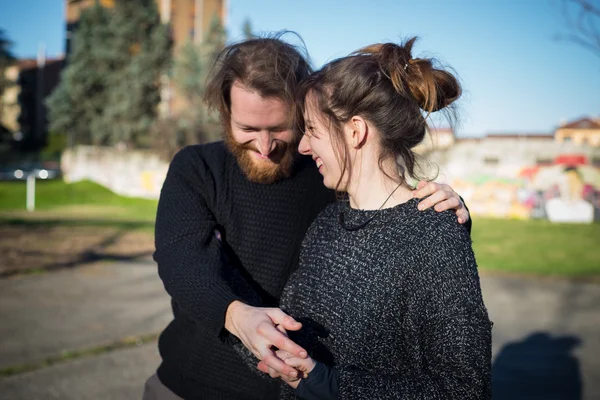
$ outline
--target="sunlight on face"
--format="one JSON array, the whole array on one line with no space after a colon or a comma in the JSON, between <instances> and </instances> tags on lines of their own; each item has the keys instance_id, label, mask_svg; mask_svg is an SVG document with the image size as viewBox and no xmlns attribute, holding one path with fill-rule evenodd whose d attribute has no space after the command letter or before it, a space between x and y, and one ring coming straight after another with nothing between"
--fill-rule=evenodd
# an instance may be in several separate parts
<instances>
[{"instance_id":1,"label":"sunlight on face","mask_svg":"<svg viewBox=\"0 0 600 400\"><path fill-rule=\"evenodd\" d=\"M300 142L299 148L299 152L304 155L310 155L315 162L320 172L323 176L323 182L325 186L331 189L343 190L345 184L342 180L340 187L337 187L342 173L342 164L334 148L334 144L332 141L332 133L326 117L318 108L314 96L309 93L307 97L305 113L304 112L305 126L305 133Z\"/></svg>"},{"instance_id":2,"label":"sunlight on face","mask_svg":"<svg viewBox=\"0 0 600 400\"><path fill-rule=\"evenodd\" d=\"M231 87L231 123L230 128L226 135L226 143L231 152L235 155L242 170L251 181L262 183L270 183L290 175L296 153L297 140L291 126L290 109L282 100L275 98L265 98L236 81Z\"/></svg>"}]
</instances>

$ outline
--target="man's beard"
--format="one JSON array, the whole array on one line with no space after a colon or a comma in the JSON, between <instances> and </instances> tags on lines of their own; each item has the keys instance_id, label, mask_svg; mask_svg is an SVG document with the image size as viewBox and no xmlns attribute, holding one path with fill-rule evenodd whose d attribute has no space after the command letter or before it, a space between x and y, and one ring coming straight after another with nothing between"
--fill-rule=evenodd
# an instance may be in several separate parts
<instances>
[{"instance_id":1,"label":"man's beard","mask_svg":"<svg viewBox=\"0 0 600 400\"><path fill-rule=\"evenodd\" d=\"M268 159L262 160L257 159L251 156L250 151L257 151L256 147L251 144L241 144L235 141L230 129L226 129L225 136L225 143L230 152L236 157L239 166L249 181L264 184L270 184L287 177L291 176L298 152L298 141L295 140L291 143L281 141L277 141L275 150L272 152Z\"/></svg>"}]
</instances>

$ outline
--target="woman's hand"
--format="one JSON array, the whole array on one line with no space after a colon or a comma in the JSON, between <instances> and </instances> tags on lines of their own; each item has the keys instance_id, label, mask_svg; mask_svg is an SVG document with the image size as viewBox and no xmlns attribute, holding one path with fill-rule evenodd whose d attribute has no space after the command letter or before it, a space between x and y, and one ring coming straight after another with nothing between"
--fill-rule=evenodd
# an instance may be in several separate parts
<instances>
[{"instance_id":1,"label":"woman's hand","mask_svg":"<svg viewBox=\"0 0 600 400\"><path fill-rule=\"evenodd\" d=\"M281 379L294 389L298 387L299 383L302 378L306 378L316 365L316 361L310 357L302 358L293 355L286 351L278 350L275 352L276 356L289 366L295 368L298 372L298 378L291 378L286 375L278 375ZM260 371L267 373L271 372L271 376L273 377L272 371L261 361L257 366Z\"/></svg>"},{"instance_id":2,"label":"woman's hand","mask_svg":"<svg viewBox=\"0 0 600 400\"><path fill-rule=\"evenodd\" d=\"M449 185L432 182L420 181L417 186L417 188L413 193L414 198L421 198L428 197L419 203L418 209L422 211L432 207L438 212L449 210L453 210L457 216L459 224L463 224L469 221L470 217L469 213L460 197Z\"/></svg>"}]
</instances>

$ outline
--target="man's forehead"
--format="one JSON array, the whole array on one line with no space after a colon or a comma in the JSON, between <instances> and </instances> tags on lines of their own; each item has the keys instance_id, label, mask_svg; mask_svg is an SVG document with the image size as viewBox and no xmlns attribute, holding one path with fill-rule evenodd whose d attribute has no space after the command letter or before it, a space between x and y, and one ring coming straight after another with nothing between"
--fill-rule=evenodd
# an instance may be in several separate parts
<instances>
[{"instance_id":1,"label":"man's forehead","mask_svg":"<svg viewBox=\"0 0 600 400\"><path fill-rule=\"evenodd\" d=\"M290 107L282 101L276 98L265 98L256 93L238 88L234 88L231 98L231 116L232 122L240 126L263 127L279 127L283 125L289 125L292 115Z\"/></svg>"},{"instance_id":2,"label":"man's forehead","mask_svg":"<svg viewBox=\"0 0 600 400\"><path fill-rule=\"evenodd\" d=\"M243 98L245 99L252 98L256 101L271 102L276 102L284 104L287 104L286 97L282 94L281 96L273 95L264 95L257 89L252 88L244 84L237 79L232 85L230 92L230 98L232 102L236 98Z\"/></svg>"}]
</instances>

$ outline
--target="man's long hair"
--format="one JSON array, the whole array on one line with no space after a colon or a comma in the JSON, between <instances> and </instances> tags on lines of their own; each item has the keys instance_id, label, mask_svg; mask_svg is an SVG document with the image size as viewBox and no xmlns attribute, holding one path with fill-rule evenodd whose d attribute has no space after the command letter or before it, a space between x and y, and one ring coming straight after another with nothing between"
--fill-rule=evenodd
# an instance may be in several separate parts
<instances>
[{"instance_id":1,"label":"man's long hair","mask_svg":"<svg viewBox=\"0 0 600 400\"><path fill-rule=\"evenodd\" d=\"M309 76L312 71L305 48L301 46L296 46L282 40L282 36L291 32L283 31L264 38L254 38L227 46L217 57L208 78L204 100L209 108L218 112L224 129L229 131L231 124L231 88L234 82L238 81L247 88L257 93L263 97L273 97L281 100L290 108L290 122L297 131L302 129L302 119L298 118L295 98L299 83ZM295 34L298 38L302 41L299 35Z\"/></svg>"}]
</instances>

